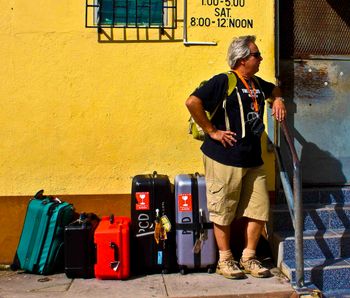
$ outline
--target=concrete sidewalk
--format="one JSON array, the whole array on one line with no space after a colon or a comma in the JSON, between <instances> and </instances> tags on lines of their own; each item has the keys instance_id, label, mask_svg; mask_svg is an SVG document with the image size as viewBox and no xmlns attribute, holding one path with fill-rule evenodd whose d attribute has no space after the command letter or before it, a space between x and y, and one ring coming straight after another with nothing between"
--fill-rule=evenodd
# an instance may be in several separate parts
<instances>
[{"instance_id":1,"label":"concrete sidewalk","mask_svg":"<svg viewBox=\"0 0 350 298\"><path fill-rule=\"evenodd\" d=\"M80 279L68 279L64 273L47 276L35 275L22 272L4 271L0 271L0 298L39 297L100 297L136 298L185 297L213 297L211 298L246 297L263 298L270 297L290 297L294 291L286 278L276 269L276 268L272 269L273 277L262 279L254 278L250 276L242 280L230 280L216 274L200 273L191 273L184 275L178 273L168 274L157 274L128 279L124 281L116 280Z\"/></svg>"}]
</instances>

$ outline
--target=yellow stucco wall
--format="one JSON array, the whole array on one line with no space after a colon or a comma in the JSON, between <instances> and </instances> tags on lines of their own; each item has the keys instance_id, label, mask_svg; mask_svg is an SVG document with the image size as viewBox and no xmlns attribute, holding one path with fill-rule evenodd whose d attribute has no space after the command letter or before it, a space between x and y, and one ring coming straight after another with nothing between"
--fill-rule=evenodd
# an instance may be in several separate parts
<instances>
[{"instance_id":1,"label":"yellow stucco wall","mask_svg":"<svg viewBox=\"0 0 350 298\"><path fill-rule=\"evenodd\" d=\"M72 194L129 193L131 178L134 174L156 171L170 175L171 179L178 173L202 171L201 157L198 148L200 144L187 135L187 120L189 115L184 105L185 99L200 81L228 69L225 59L227 46L234 35L256 34L264 59L259 74L274 82L274 54L273 1L240 0L244 7L231 7L228 11L224 1L220 1L218 6L210 5L211 0L202 5L202 0L190 1L188 5L188 41L216 41L218 46L184 46L182 42L183 26L183 2L177 4L177 30L166 30L166 34L174 34L172 41L165 35L159 40L159 30L114 29L113 42L100 42L97 30L85 28L85 1L37 1L13 0L3 2L0 14L1 38L0 54L2 61L0 92L1 99L0 120L0 131L2 143L0 147L0 196L29 195L42 187L49 193ZM191 18L209 18L216 22L218 12L223 17L253 19L253 28L218 28L217 24L212 24L208 27L190 26ZM105 41L110 32L99 36ZM273 188L273 180L269 179L269 189Z\"/></svg>"},{"instance_id":2,"label":"yellow stucco wall","mask_svg":"<svg viewBox=\"0 0 350 298\"><path fill-rule=\"evenodd\" d=\"M0 242L2 249L0 263L10 263L19 237L28 198L41 188L48 194L68 195L67 199L75 205L78 211L92 211L102 215L115 207L115 213L128 213L128 196L112 197L117 194L130 194L131 177L137 174L156 171L169 175L171 180L178 173L203 172L201 155L199 150L200 142L194 140L187 134L189 114L183 104L191 91L203 80L228 69L225 58L228 45L233 36L255 34L264 59L259 74L270 81L274 81L274 1L239 0L243 7L226 7L225 3L235 4L236 0L218 1L191 0L188 5L188 41L215 41L217 46L184 46L183 41L183 1L177 3L177 29L165 31L165 35L160 35L159 30L129 29L106 30L98 34L97 29L85 29L85 1L40 1L13 0L3 2L0 14L0 55L1 59L0 86L0 134L2 143L0 147L0 204L1 214ZM253 28L219 28L217 18L253 20ZM268 188L273 190L273 157L263 145L265 159L269 175ZM193 20L198 22L199 18L211 20L210 26L190 26ZM105 193L113 196L103 197Z\"/></svg>"}]
</instances>

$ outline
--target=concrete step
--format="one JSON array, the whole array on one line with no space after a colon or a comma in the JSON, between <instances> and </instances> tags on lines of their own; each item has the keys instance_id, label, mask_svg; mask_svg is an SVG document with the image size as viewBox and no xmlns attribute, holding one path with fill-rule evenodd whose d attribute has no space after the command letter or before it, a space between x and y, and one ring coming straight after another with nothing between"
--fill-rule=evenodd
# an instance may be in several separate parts
<instances>
[{"instance_id":1,"label":"concrete step","mask_svg":"<svg viewBox=\"0 0 350 298\"><path fill-rule=\"evenodd\" d=\"M317 231L318 230L327 230L346 229L350 227L350 203L344 203L322 204L306 204L303 206L304 222L304 231L311 230ZM292 224L292 220L287 205L276 205L272 207L272 222L274 231L293 231L294 229Z\"/></svg>"},{"instance_id":2,"label":"concrete step","mask_svg":"<svg viewBox=\"0 0 350 298\"><path fill-rule=\"evenodd\" d=\"M303 233L304 255L304 259L331 259L346 258L350 257L350 232L349 228L344 230L332 230L306 231ZM283 231L273 233L272 244L276 251L278 251L278 256L277 265L283 260L295 260L295 241L294 232Z\"/></svg>"},{"instance_id":3,"label":"concrete step","mask_svg":"<svg viewBox=\"0 0 350 298\"><path fill-rule=\"evenodd\" d=\"M323 259L305 260L304 264L305 264L304 270L305 278L305 282L313 284L323 291L332 291L341 290L344 292L350 291L350 258L339 258L337 259ZM280 268L283 273L293 282L295 282L295 262L291 260L287 260L282 262Z\"/></svg>"}]
</instances>

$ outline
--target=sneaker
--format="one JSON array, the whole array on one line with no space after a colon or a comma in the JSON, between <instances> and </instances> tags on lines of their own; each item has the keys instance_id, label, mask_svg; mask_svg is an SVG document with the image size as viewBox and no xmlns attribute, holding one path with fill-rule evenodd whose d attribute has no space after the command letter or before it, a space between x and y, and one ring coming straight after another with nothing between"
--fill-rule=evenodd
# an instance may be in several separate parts
<instances>
[{"instance_id":1,"label":"sneaker","mask_svg":"<svg viewBox=\"0 0 350 298\"><path fill-rule=\"evenodd\" d=\"M233 279L241 279L245 277L245 275L239 268L236 262L232 259L231 260L221 261L218 262L216 270L216 273L222 275L226 278Z\"/></svg>"},{"instance_id":2,"label":"sneaker","mask_svg":"<svg viewBox=\"0 0 350 298\"><path fill-rule=\"evenodd\" d=\"M270 270L262 266L261 262L255 258L254 258L243 261L241 258L240 263L240 264L243 269L243 272L249 274L250 274L254 277L261 278L265 277L269 277L272 275L271 274Z\"/></svg>"}]
</instances>

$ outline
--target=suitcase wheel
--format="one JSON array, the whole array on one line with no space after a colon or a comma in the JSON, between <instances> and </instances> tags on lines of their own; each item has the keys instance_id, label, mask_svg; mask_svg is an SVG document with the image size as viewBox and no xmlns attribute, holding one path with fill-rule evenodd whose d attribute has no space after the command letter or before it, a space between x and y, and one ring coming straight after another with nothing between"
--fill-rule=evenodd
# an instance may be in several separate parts
<instances>
[{"instance_id":1,"label":"suitcase wheel","mask_svg":"<svg viewBox=\"0 0 350 298\"><path fill-rule=\"evenodd\" d=\"M214 273L216 270L215 266L214 265L210 265L212 266L209 266L207 272L210 274Z\"/></svg>"},{"instance_id":2,"label":"suitcase wheel","mask_svg":"<svg viewBox=\"0 0 350 298\"><path fill-rule=\"evenodd\" d=\"M161 273L164 274L168 274L169 273L168 269L164 268L165 269L162 269Z\"/></svg>"},{"instance_id":3,"label":"suitcase wheel","mask_svg":"<svg viewBox=\"0 0 350 298\"><path fill-rule=\"evenodd\" d=\"M187 272L186 268L187 270L186 266L182 266L178 269L180 269L180 273L181 275L185 275Z\"/></svg>"}]
</instances>

